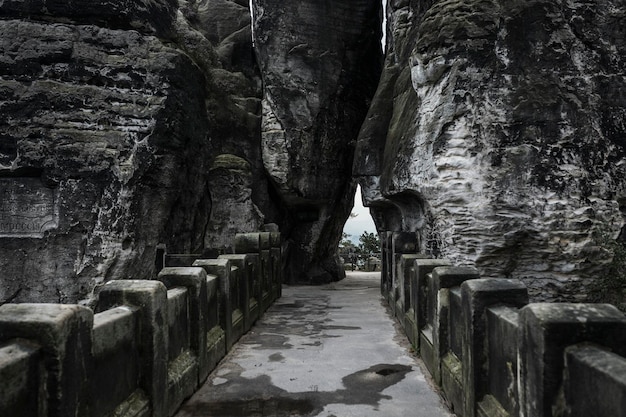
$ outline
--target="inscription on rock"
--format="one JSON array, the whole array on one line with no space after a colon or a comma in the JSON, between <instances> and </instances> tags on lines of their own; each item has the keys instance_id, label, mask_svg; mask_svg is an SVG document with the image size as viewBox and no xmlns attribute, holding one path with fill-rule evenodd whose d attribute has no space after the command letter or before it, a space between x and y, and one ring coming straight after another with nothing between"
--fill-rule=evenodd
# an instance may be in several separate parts
<instances>
[{"instance_id":1,"label":"inscription on rock","mask_svg":"<svg viewBox=\"0 0 626 417\"><path fill-rule=\"evenodd\" d=\"M56 228L58 224L58 211L56 207L55 190L45 186L38 178L0 178L0 237L43 237L45 231Z\"/></svg>"}]
</instances>

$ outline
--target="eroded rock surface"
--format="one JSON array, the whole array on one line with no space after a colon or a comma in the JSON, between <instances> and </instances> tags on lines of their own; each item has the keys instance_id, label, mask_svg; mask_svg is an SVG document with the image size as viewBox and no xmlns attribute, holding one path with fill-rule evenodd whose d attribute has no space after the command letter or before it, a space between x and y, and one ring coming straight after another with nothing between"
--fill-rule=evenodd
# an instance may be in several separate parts
<instances>
[{"instance_id":1,"label":"eroded rock surface","mask_svg":"<svg viewBox=\"0 0 626 417\"><path fill-rule=\"evenodd\" d=\"M75 302L81 299L89 302L100 284L111 279L154 277L156 246L165 245L173 253L200 253L214 243L205 233L219 233L223 239L234 238L234 231L227 228L229 219L210 219L215 201L222 201L226 191L233 200L245 196L253 213L249 227L259 228L274 209L268 191L260 156L260 80L251 47L250 14L246 3L222 1L225 11L220 16L215 1L182 2L180 8L175 1L125 2L119 4L6 1L0 5L0 153L0 185L3 198L0 214L1 268L0 302L17 294L16 301ZM234 191L221 186L215 160L222 153L242 159L251 186ZM219 17L222 26L216 34L213 22Z\"/></svg>"},{"instance_id":2,"label":"eroded rock surface","mask_svg":"<svg viewBox=\"0 0 626 417\"><path fill-rule=\"evenodd\" d=\"M285 2L274 0L253 0L255 46L263 79L262 157L264 165L286 208L286 214L281 231L288 241L286 256L288 260L287 279L292 282L321 283L339 279L344 276L337 262L336 250L344 223L351 211L355 185L351 178L354 142L378 81L380 69L380 2L375 0L347 0L328 2L309 1Z\"/></svg>"},{"instance_id":3,"label":"eroded rock surface","mask_svg":"<svg viewBox=\"0 0 626 417\"><path fill-rule=\"evenodd\" d=\"M485 277L515 277L527 283L534 299L585 299L585 288L603 269L610 255L602 245L603 234L615 239L625 223L620 213L626 199L626 94L626 10L621 2L601 0L577 2L479 0L466 2L464 1L413 2L393 1L389 3L388 57L377 96L360 135L354 171L363 186L366 203L371 206L379 229L417 232L422 251L463 264L475 264Z\"/></svg>"}]
</instances>

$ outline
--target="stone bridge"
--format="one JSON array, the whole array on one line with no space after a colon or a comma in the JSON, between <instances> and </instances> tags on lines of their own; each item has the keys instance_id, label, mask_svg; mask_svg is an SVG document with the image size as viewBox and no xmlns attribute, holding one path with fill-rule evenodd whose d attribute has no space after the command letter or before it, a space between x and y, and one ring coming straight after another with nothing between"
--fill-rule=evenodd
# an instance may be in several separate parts
<instances>
[{"instance_id":1,"label":"stone bridge","mask_svg":"<svg viewBox=\"0 0 626 417\"><path fill-rule=\"evenodd\" d=\"M85 306L62 304L4 304L0 309L0 415L10 417L135 417L139 416L170 417L204 382L218 363L282 293L281 256L278 233L251 233L236 235L236 254L207 259L176 255L168 257L156 280L114 280L103 286L95 312ZM383 269L380 282L383 297L441 391L441 395L456 415L489 417L518 416L548 417L565 416L625 416L626 388L626 316L611 304L529 303L527 287L516 279L481 279L477 269L456 266L444 259L431 259L411 251L410 236L391 233L383 238ZM235 400L229 408L197 408L190 415L318 415L292 409L238 410ZM415 408L430 406L424 391L416 391L411 398ZM301 373L304 366L316 367L314 363L292 364L292 380L308 377ZM294 323L280 331L284 334L296 334L305 323ZM365 318L361 313L345 329L358 327ZM244 385L238 388L243 393L258 388ZM344 394L333 401L351 403ZM202 396L218 387L207 384ZM359 349L375 349L366 342ZM272 405L272 396L263 400Z\"/></svg>"},{"instance_id":2,"label":"stone bridge","mask_svg":"<svg viewBox=\"0 0 626 417\"><path fill-rule=\"evenodd\" d=\"M383 242L382 294L456 414L505 416L624 415L623 315L604 301L624 307L626 272L626 7L623 0L386 0L251 0L155 0L107 1L0 0L0 343L2 393L0 415L76 416L170 415L278 296L284 284L330 284L345 277L337 249L358 182ZM100 390L98 382L119 381Z\"/></svg>"}]
</instances>

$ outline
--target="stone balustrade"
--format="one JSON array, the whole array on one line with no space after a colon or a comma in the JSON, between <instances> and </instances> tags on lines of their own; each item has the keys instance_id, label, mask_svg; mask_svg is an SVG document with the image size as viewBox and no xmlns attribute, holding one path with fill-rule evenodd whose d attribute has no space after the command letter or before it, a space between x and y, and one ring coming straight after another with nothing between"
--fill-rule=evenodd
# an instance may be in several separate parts
<instances>
[{"instance_id":1,"label":"stone balustrade","mask_svg":"<svg viewBox=\"0 0 626 417\"><path fill-rule=\"evenodd\" d=\"M543 417L626 416L626 317L614 306L607 304L529 303L528 290L519 280L503 279L482 279L474 268L452 266L446 259L430 259L405 251L407 236L395 232L382 235L383 245L381 287L384 297L415 349L420 355L446 400L458 417Z\"/></svg>"},{"instance_id":2,"label":"stone balustrade","mask_svg":"<svg viewBox=\"0 0 626 417\"><path fill-rule=\"evenodd\" d=\"M120 280L107 282L100 292L95 310L77 305L47 304L5 304L0 309L0 416L41 417L83 416L88 417L163 417L172 416L186 398L195 392L233 345L277 298L282 284L280 238L278 233L248 233L236 236L236 254L220 256L216 259L202 259L192 256L174 256L176 266L165 265L155 280Z\"/></svg>"}]
</instances>

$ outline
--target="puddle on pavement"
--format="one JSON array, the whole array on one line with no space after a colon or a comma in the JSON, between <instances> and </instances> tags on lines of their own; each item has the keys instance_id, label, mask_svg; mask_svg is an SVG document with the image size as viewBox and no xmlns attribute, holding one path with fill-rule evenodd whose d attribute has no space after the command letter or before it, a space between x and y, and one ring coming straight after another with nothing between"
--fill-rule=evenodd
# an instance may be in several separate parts
<instances>
[{"instance_id":1,"label":"puddle on pavement","mask_svg":"<svg viewBox=\"0 0 626 417\"><path fill-rule=\"evenodd\" d=\"M183 415L209 417L253 417L314 416L320 414L328 404L363 405L378 406L381 400L393 399L388 395L382 395L383 391L403 380L413 368L407 365L393 364L379 364L343 377L342 381L345 388L334 391L318 391L316 387L311 387L311 391L291 393L273 385L268 375L247 379L235 374L228 382L212 387L211 395L195 401L193 399L182 407Z\"/></svg>"}]
</instances>

